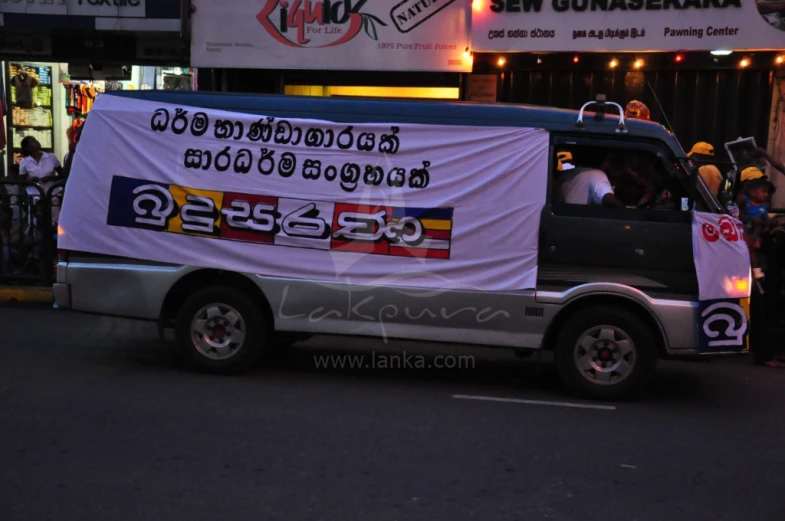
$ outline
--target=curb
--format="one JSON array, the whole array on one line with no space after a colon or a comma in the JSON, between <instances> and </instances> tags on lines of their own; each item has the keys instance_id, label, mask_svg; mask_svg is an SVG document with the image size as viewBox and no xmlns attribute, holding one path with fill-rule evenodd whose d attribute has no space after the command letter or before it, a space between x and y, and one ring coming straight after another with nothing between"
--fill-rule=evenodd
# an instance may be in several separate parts
<instances>
[{"instance_id":1,"label":"curb","mask_svg":"<svg viewBox=\"0 0 785 521\"><path fill-rule=\"evenodd\" d=\"M17 287L0 287L0 303L9 302L43 303L52 304L54 301L53 290L49 287L28 287L21 286Z\"/></svg>"}]
</instances>

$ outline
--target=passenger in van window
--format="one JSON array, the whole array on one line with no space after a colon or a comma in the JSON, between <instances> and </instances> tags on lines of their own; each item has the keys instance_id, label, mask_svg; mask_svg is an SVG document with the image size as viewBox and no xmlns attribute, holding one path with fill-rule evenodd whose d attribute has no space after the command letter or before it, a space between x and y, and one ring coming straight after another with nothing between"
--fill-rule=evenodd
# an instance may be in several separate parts
<instances>
[{"instance_id":1,"label":"passenger in van window","mask_svg":"<svg viewBox=\"0 0 785 521\"><path fill-rule=\"evenodd\" d=\"M714 147L708 143L704 142L696 142L688 154L689 158L694 159L698 166L698 173L715 196L719 194L720 187L724 178L717 166L713 163L715 155Z\"/></svg>"},{"instance_id":2,"label":"passenger in van window","mask_svg":"<svg viewBox=\"0 0 785 521\"><path fill-rule=\"evenodd\" d=\"M633 161L633 157L614 152L610 152L601 168L607 175L613 187L615 196L627 206L643 206L653 201L656 194L654 187L640 171L646 169L637 164L641 161ZM636 165L631 167L631 163Z\"/></svg>"},{"instance_id":3,"label":"passenger in van window","mask_svg":"<svg viewBox=\"0 0 785 521\"><path fill-rule=\"evenodd\" d=\"M612 207L624 208L626 206L615 195L609 179L603 171L597 169L582 167L576 167L571 152L566 150L557 151L557 163L559 190L562 201L568 204L591 205L601 205Z\"/></svg>"}]
</instances>

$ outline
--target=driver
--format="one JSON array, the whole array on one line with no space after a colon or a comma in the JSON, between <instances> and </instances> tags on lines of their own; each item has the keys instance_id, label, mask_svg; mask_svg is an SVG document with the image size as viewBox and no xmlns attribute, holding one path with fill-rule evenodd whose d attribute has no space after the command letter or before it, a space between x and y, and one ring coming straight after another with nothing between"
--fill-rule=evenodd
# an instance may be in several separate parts
<instances>
[{"instance_id":1,"label":"driver","mask_svg":"<svg viewBox=\"0 0 785 521\"><path fill-rule=\"evenodd\" d=\"M601 168L608 176L608 178L612 184L616 197L626 205L639 207L649 203L654 199L655 193L655 187L650 184L645 176L641 175L636 169L629 166L631 162L629 158L618 152L610 152L607 157Z\"/></svg>"}]
</instances>

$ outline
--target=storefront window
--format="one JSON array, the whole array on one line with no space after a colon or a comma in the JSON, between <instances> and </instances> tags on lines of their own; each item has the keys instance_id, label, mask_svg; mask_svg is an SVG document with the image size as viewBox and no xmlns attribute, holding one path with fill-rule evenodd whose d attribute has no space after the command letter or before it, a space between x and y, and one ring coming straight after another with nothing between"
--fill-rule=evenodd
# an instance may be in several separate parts
<instances>
[{"instance_id":1,"label":"storefront window","mask_svg":"<svg viewBox=\"0 0 785 521\"><path fill-rule=\"evenodd\" d=\"M196 70L187 68L138 66L97 66L60 63L47 63L10 61L1 63L3 72L0 88L0 107L2 111L4 132L0 134L0 149L4 154L0 175L6 175L7 170L19 164L22 159L21 140L27 136L33 136L40 142L44 151L55 154L62 163L70 145L78 136L77 130L83 125L96 99L105 92L124 90L196 90Z\"/></svg>"}]
</instances>

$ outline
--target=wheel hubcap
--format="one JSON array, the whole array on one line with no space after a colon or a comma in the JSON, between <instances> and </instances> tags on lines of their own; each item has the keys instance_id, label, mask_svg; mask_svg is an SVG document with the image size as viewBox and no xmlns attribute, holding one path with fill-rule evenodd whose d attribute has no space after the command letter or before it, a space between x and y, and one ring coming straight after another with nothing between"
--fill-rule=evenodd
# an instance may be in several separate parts
<instances>
[{"instance_id":1,"label":"wheel hubcap","mask_svg":"<svg viewBox=\"0 0 785 521\"><path fill-rule=\"evenodd\" d=\"M606 385L617 384L628 377L634 368L636 351L634 344L628 335L620 329L613 326L603 325L589 329L579 338L574 350L575 363L583 377L595 384Z\"/></svg>"},{"instance_id":2,"label":"wheel hubcap","mask_svg":"<svg viewBox=\"0 0 785 521\"><path fill-rule=\"evenodd\" d=\"M214 303L202 307L195 315L191 323L191 335L195 348L204 356L213 360L224 360L233 356L243 345L246 333L245 323L239 312L230 306L218 303Z\"/></svg>"}]
</instances>

